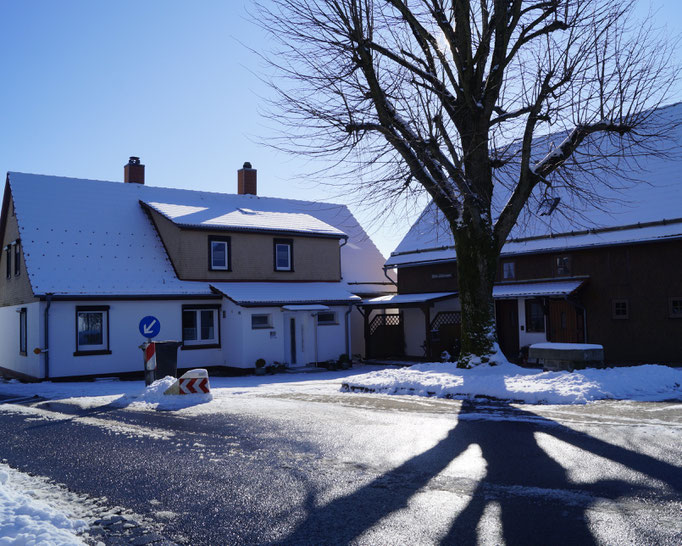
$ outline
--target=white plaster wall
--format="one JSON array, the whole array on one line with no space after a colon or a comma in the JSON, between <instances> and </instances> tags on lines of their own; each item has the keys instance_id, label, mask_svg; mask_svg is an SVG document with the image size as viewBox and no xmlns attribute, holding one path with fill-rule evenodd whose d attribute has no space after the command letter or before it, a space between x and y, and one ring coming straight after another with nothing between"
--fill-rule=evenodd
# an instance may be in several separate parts
<instances>
[{"instance_id":1,"label":"white plaster wall","mask_svg":"<svg viewBox=\"0 0 682 546\"><path fill-rule=\"evenodd\" d=\"M425 319L423 311L419 308L403 308L404 325L405 347L406 355L420 357L424 355L424 350L422 346L425 341Z\"/></svg>"},{"instance_id":2,"label":"white plaster wall","mask_svg":"<svg viewBox=\"0 0 682 546\"><path fill-rule=\"evenodd\" d=\"M338 360L339 356L346 352L346 348L345 335L346 337L345 317L348 307L330 307L331 310L336 312L337 324L333 325L318 325L318 359L320 362L330 360Z\"/></svg>"},{"instance_id":3,"label":"white plaster wall","mask_svg":"<svg viewBox=\"0 0 682 546\"><path fill-rule=\"evenodd\" d=\"M43 378L43 356L34 354L33 350L38 347L42 348L41 327L43 315L41 311L43 305L40 301L33 303L0 308L0 349L0 367L37 378ZM27 309L27 356L19 354L19 332L20 326L19 311L22 307Z\"/></svg>"},{"instance_id":4,"label":"white plaster wall","mask_svg":"<svg viewBox=\"0 0 682 546\"><path fill-rule=\"evenodd\" d=\"M350 356L355 355L360 355L360 359L365 357L365 347L366 347L364 335L364 318L357 307L354 306L350 316L351 341Z\"/></svg>"},{"instance_id":5,"label":"white plaster wall","mask_svg":"<svg viewBox=\"0 0 682 546\"><path fill-rule=\"evenodd\" d=\"M285 362L284 355L283 314L280 307L260 307L258 308L240 308L242 320L241 329L243 340L242 360L234 365L245 368L253 368L257 359L263 358L269 366L274 362ZM251 329L251 316L255 314L271 314L272 328L268 329Z\"/></svg>"},{"instance_id":6,"label":"white plaster wall","mask_svg":"<svg viewBox=\"0 0 682 546\"><path fill-rule=\"evenodd\" d=\"M526 299L535 299L533 298L517 298L518 305L519 339L519 347L522 347L536 343L547 342L547 318L545 315L545 332L526 332L525 303Z\"/></svg>"},{"instance_id":7,"label":"white plaster wall","mask_svg":"<svg viewBox=\"0 0 682 546\"><path fill-rule=\"evenodd\" d=\"M243 354L244 348L244 331L242 314L245 309L224 298L222 308L225 315L221 320L222 335L221 344L226 365L232 367L253 367L253 363L247 366L244 360Z\"/></svg>"},{"instance_id":8,"label":"white plaster wall","mask_svg":"<svg viewBox=\"0 0 682 546\"><path fill-rule=\"evenodd\" d=\"M114 373L134 372L143 370L143 356L139 346L145 340L138 331L139 322L144 316L152 315L158 318L162 327L155 341L174 340L182 340L181 324L182 306L188 304L215 304L216 301L197 300L151 301L90 301L86 302L71 302L53 301L50 311L50 375L54 377ZM76 339L75 308L80 305L109 305L110 355L99 355L74 356ZM178 368L204 367L225 365L225 360L221 349L206 349L184 350L180 348L178 352Z\"/></svg>"}]
</instances>

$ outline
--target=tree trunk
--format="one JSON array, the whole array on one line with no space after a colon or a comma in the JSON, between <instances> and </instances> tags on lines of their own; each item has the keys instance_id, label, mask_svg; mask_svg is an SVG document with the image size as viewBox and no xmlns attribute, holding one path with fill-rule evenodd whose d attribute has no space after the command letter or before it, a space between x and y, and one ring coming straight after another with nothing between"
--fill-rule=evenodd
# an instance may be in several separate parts
<instances>
[{"instance_id":1,"label":"tree trunk","mask_svg":"<svg viewBox=\"0 0 682 546\"><path fill-rule=\"evenodd\" d=\"M499 253L496 248L491 226L475 228L471 221L462 225L452 225L456 243L458 284L462 312L461 335L461 349L458 365L466 368L482 363L494 363L498 350L492 290L496 272Z\"/></svg>"}]
</instances>

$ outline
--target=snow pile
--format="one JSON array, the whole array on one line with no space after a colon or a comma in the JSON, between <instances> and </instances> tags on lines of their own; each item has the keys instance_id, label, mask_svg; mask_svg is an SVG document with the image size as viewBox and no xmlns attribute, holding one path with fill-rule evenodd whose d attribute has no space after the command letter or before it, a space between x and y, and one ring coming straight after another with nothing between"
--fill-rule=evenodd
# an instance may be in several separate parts
<instances>
[{"instance_id":1,"label":"snow pile","mask_svg":"<svg viewBox=\"0 0 682 546\"><path fill-rule=\"evenodd\" d=\"M583 404L591 401L609 399L625 399L643 401L682 400L682 370L656 365L602 369L588 369L571 372L544 372L522 368L509 363L496 366L481 365L471 369L458 369L454 363L427 363L399 369L387 369L353 377L343 384L342 390L362 390L391 394L403 394L455 398L485 397L518 402L557 404Z\"/></svg>"},{"instance_id":2,"label":"snow pile","mask_svg":"<svg viewBox=\"0 0 682 546\"><path fill-rule=\"evenodd\" d=\"M64 512L67 506L60 506L42 488L32 489L25 489L12 482L23 475L0 463L0 545L18 544L25 545L41 544L58 545L81 545L86 544L75 534L88 528L86 522L80 519L76 519L70 514Z\"/></svg>"},{"instance_id":3,"label":"snow pile","mask_svg":"<svg viewBox=\"0 0 682 546\"><path fill-rule=\"evenodd\" d=\"M143 405L153 409L164 410L174 410L209 402L213 399L212 393L202 394L176 395L167 395L163 394L178 380L170 375L163 378L155 381L144 389L141 393L131 393L123 396L114 402L114 405L122 407L133 405Z\"/></svg>"}]
</instances>

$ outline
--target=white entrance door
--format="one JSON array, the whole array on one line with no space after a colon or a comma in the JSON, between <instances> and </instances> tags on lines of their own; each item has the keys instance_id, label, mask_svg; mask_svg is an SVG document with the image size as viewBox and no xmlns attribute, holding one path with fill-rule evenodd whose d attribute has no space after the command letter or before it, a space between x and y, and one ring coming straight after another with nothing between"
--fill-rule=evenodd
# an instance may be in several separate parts
<instances>
[{"instance_id":1,"label":"white entrance door","mask_svg":"<svg viewBox=\"0 0 682 546\"><path fill-rule=\"evenodd\" d=\"M284 313L284 318L285 360L290 367L305 366L314 360L314 319L309 312L297 311Z\"/></svg>"}]
</instances>

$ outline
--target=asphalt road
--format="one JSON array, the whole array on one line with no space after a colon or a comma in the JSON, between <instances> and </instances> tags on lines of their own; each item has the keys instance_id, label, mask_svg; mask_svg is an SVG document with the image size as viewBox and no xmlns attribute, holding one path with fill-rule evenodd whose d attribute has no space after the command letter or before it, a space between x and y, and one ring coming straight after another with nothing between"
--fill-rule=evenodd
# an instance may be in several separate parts
<instances>
[{"instance_id":1,"label":"asphalt road","mask_svg":"<svg viewBox=\"0 0 682 546\"><path fill-rule=\"evenodd\" d=\"M212 414L137 411L107 407L85 410L55 401L24 402L0 411L0 458L13 468L51 478L73 490L128 509L144 518L147 534L122 538L101 527L91 536L106 543L273 544L671 544L682 544L682 404L601 403L581 407L527 406L352 394L322 395L234 396Z\"/></svg>"}]
</instances>

